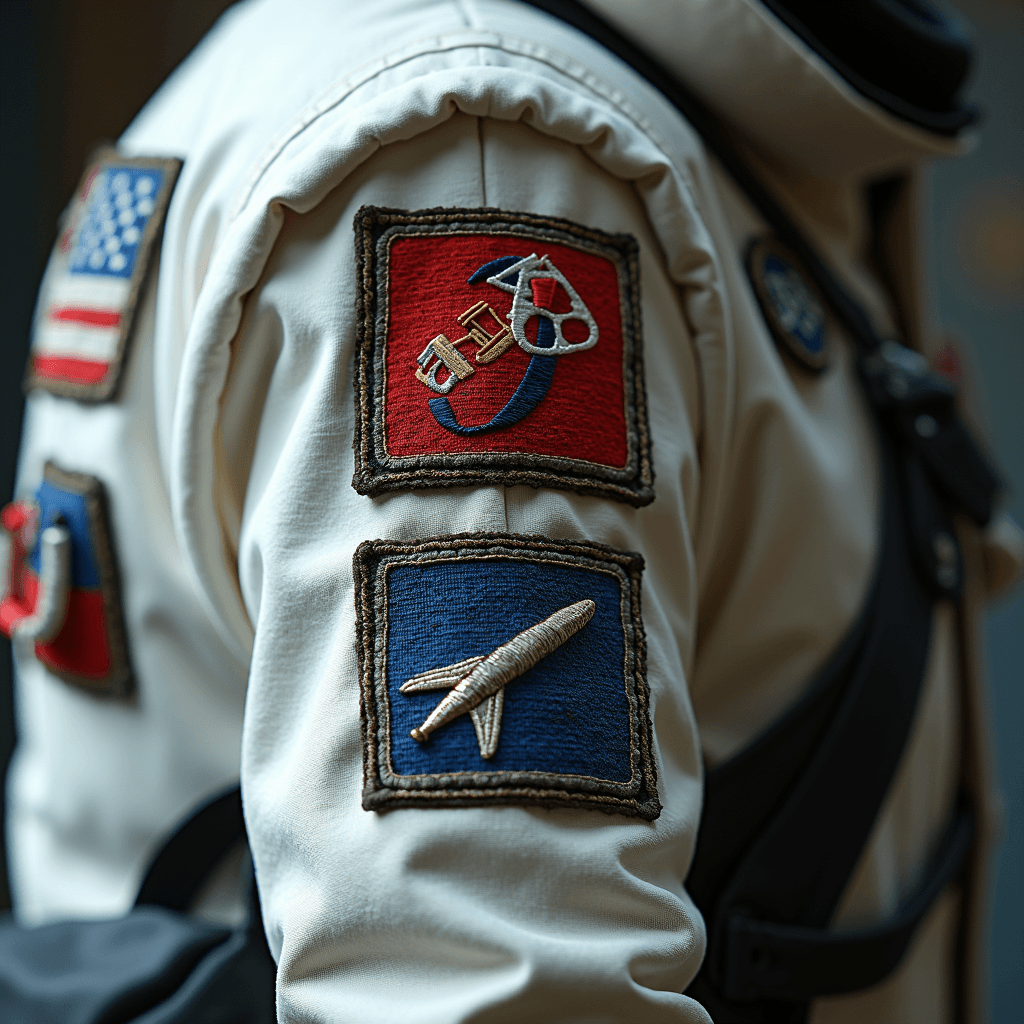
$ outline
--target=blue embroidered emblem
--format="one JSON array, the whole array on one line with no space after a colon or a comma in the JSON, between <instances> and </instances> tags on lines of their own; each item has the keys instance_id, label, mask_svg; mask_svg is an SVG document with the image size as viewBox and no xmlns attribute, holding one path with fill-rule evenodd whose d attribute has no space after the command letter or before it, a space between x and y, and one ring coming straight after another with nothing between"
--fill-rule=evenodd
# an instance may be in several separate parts
<instances>
[{"instance_id":1,"label":"blue embroidered emblem","mask_svg":"<svg viewBox=\"0 0 1024 1024\"><path fill-rule=\"evenodd\" d=\"M795 258L775 239L765 238L754 242L748 254L747 266L761 309L776 341L803 365L817 373L828 366L825 329L826 323L824 309Z\"/></svg>"},{"instance_id":2,"label":"blue embroidered emblem","mask_svg":"<svg viewBox=\"0 0 1024 1024\"><path fill-rule=\"evenodd\" d=\"M365 766L364 808L377 810L402 806L452 806L504 803L589 807L653 819L659 811L650 741L642 625L639 616L640 557L600 545L490 534L474 534L413 543L381 541L363 543L354 558L358 590Z\"/></svg>"}]
</instances>

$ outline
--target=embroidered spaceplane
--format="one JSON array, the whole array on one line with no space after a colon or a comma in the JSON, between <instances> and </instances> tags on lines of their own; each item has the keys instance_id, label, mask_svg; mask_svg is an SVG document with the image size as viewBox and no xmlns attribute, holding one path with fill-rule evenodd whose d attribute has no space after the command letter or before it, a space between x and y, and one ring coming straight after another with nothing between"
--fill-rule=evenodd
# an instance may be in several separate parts
<instances>
[{"instance_id":1,"label":"embroidered spaceplane","mask_svg":"<svg viewBox=\"0 0 1024 1024\"><path fill-rule=\"evenodd\" d=\"M425 742L434 731L460 715L469 713L475 729L482 758L489 759L496 753L501 724L505 686L523 674L585 626L593 617L596 606L593 600L582 600L562 608L535 625L524 630L486 656L473 657L415 675L399 688L403 694L450 688L449 692L419 727L412 730L410 735L419 742Z\"/></svg>"}]
</instances>

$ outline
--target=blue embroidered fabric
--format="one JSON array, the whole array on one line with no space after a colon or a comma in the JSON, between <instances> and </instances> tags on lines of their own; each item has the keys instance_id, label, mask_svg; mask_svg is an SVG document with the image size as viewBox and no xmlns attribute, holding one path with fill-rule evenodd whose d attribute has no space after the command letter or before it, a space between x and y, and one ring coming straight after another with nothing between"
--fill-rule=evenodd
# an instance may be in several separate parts
<instances>
[{"instance_id":1,"label":"blue embroidered fabric","mask_svg":"<svg viewBox=\"0 0 1024 1024\"><path fill-rule=\"evenodd\" d=\"M155 201L164 178L163 172L157 169L126 166L113 166L104 171L93 184L90 194L87 214L78 234L69 262L71 273L127 279L131 278L145 227L155 208Z\"/></svg>"},{"instance_id":2,"label":"blue embroidered fabric","mask_svg":"<svg viewBox=\"0 0 1024 1024\"><path fill-rule=\"evenodd\" d=\"M501 257L486 263L479 268L467 279L469 284L475 284L486 281L488 277L496 275L509 268L519 261L522 257L514 255ZM517 273L508 279L508 284L514 286L518 283L519 274Z\"/></svg>"},{"instance_id":3,"label":"blue embroidered fabric","mask_svg":"<svg viewBox=\"0 0 1024 1024\"><path fill-rule=\"evenodd\" d=\"M577 566L505 560L396 565L388 573L387 681L391 724L391 764L398 775L514 770L587 776L620 782L630 780L630 712L625 675L625 647L619 580L610 574ZM485 655L568 604L587 599L596 602L595 615L581 630L523 674L506 685L500 739L494 757L483 760L470 717L465 714L437 730L424 744L409 736L444 697L444 691L400 694L399 687L416 674L471 657Z\"/></svg>"},{"instance_id":4,"label":"blue embroidered fabric","mask_svg":"<svg viewBox=\"0 0 1024 1024\"><path fill-rule=\"evenodd\" d=\"M792 339L812 356L817 356L822 352L825 342L824 319L795 268L776 255L770 254L764 260L763 273L764 285L774 304L779 321Z\"/></svg>"},{"instance_id":5,"label":"blue embroidered fabric","mask_svg":"<svg viewBox=\"0 0 1024 1024\"><path fill-rule=\"evenodd\" d=\"M452 432L464 436L473 436L509 426L517 422L534 409L546 395L552 383L558 357L533 354L520 383L504 407L487 423L475 426L464 426L458 423L447 398L441 397L429 400L429 406L438 423ZM536 343L538 348L551 348L555 341L555 333L551 319L539 316Z\"/></svg>"},{"instance_id":6,"label":"blue embroidered fabric","mask_svg":"<svg viewBox=\"0 0 1024 1024\"><path fill-rule=\"evenodd\" d=\"M90 588L100 587L100 572L91 541L88 511L85 498L81 495L64 490L44 480L37 490L35 497L40 509L39 532L60 521L66 526L71 535L71 550L72 586ZM41 571L41 547L38 540L28 562L38 575Z\"/></svg>"}]
</instances>

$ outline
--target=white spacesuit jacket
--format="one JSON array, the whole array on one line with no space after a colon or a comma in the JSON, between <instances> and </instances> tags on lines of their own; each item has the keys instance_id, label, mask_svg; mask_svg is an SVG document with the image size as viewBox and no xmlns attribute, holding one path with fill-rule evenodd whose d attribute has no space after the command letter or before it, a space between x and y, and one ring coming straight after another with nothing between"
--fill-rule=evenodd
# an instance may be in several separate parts
<instances>
[{"instance_id":1,"label":"white spacesuit jacket","mask_svg":"<svg viewBox=\"0 0 1024 1024\"><path fill-rule=\"evenodd\" d=\"M20 496L36 490L47 462L101 479L107 492L136 698L100 700L58 679L23 645L18 648L19 745L11 775L9 840L17 911L26 923L123 913L160 838L197 802L239 778L284 1021L703 1021L708 1014L682 992L699 969L705 926L683 887L698 830L703 769L740 749L795 699L856 618L872 573L878 537L878 455L847 339L828 319L829 370L816 377L773 343L743 265L743 252L766 228L669 103L601 48L538 12L504 0L423 3L254 0L231 9L117 143L121 155L182 159L159 250L140 298L117 396L92 404L37 389L30 394L18 482ZM374 342L365 297L372 253L356 249L360 210L500 210L568 221L635 262L636 374L626 388L626 420L648 426L651 469L628 500L591 486L467 477L424 489L396 478L373 494L352 484L367 457L353 442L378 426L356 353ZM367 665L429 647L445 625L432 619L420 632L367 633L383 614L365 541L408 543L478 533L594 543L644 557L637 612L646 641L646 675L636 668L634 720L650 719L648 812L604 813L584 800L555 807L530 799L365 808L374 696ZM959 150L870 106L753 0L602 2L595 4L694 86L736 130L738 143L884 332L895 314L861 258L866 219L856 197L863 179ZM950 814L968 745L979 792L986 788L978 722L963 726L963 652L953 608L939 605L921 705L901 768L837 916L836 928L883 919L910 886ZM954 945L962 893L952 889L934 906L897 973L872 991L814 1004L815 1022L951 1020ZM419 346L452 327L431 319L454 249L428 232L435 252L373 294L420 327ZM405 616L402 600L499 625L506 610L487 588L460 589L462 576L429 575L387 612ZM598 381L556 391L530 445L591 443L571 422L607 400ZM443 408L436 345L391 374L422 410ZM568 758L604 711L581 698L543 735ZM584 303L595 304L556 247L546 251ZM534 751L507 711L502 736ZM411 756L439 749L442 727ZM598 645L581 656L599 661L616 658Z\"/></svg>"}]
</instances>

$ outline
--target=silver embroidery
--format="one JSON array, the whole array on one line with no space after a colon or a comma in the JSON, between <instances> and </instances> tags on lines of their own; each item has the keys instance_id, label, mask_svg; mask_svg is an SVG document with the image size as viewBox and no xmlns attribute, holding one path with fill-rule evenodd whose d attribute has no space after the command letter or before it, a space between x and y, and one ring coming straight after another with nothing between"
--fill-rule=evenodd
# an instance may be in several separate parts
<instances>
[{"instance_id":1,"label":"silver embroidery","mask_svg":"<svg viewBox=\"0 0 1024 1024\"><path fill-rule=\"evenodd\" d=\"M477 656L421 673L411 678L400 687L401 694L451 688L449 692L428 716L420 727L411 731L411 737L424 743L431 733L462 714L469 713L475 729L482 759L490 759L496 752L501 722L505 686L537 664L541 659L558 648L590 621L596 609L595 601L587 599L564 607L542 621L521 632L486 656Z\"/></svg>"},{"instance_id":2,"label":"silver embroidery","mask_svg":"<svg viewBox=\"0 0 1024 1024\"><path fill-rule=\"evenodd\" d=\"M15 623L11 634L17 639L39 643L48 643L58 635L64 625L71 586L72 541L70 532L65 525L53 525L42 531L39 582L39 589L34 611L31 615Z\"/></svg>"},{"instance_id":3,"label":"silver embroidery","mask_svg":"<svg viewBox=\"0 0 1024 1024\"><path fill-rule=\"evenodd\" d=\"M532 355L557 356L590 349L597 343L599 331L591 312L570 283L547 255L539 257L534 253L487 279L488 283L513 294L512 308L508 315L514 337L522 349ZM557 314L534 305L530 283L535 278L552 278L563 286L571 304L570 312ZM524 326L532 316L544 316L552 321L556 338L554 345L545 349L534 345L527 338ZM584 342L570 343L564 338L561 328L563 321L576 318L586 324L589 331L588 337ZM505 279L518 274L516 284L511 284Z\"/></svg>"},{"instance_id":4,"label":"silver embroidery","mask_svg":"<svg viewBox=\"0 0 1024 1024\"><path fill-rule=\"evenodd\" d=\"M415 372L415 377L439 394L445 395L451 392L457 382L471 376L475 371L471 365L458 350L452 342L442 333L429 342L417 359L418 366ZM442 382L437 381L437 372L443 366L448 370L448 378Z\"/></svg>"}]
</instances>

